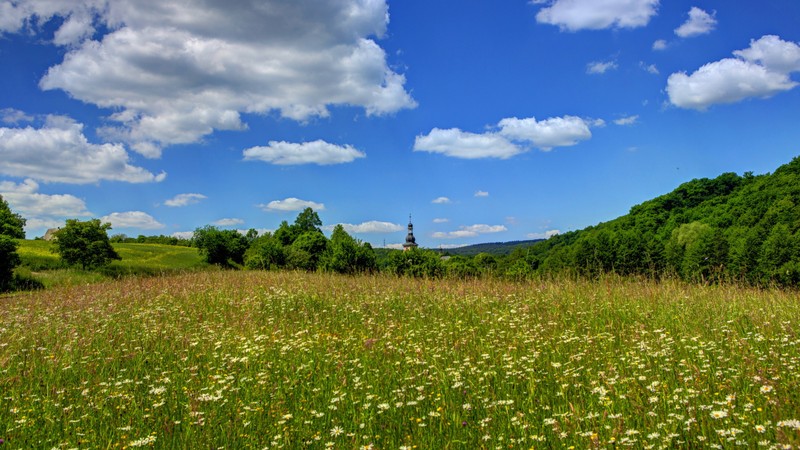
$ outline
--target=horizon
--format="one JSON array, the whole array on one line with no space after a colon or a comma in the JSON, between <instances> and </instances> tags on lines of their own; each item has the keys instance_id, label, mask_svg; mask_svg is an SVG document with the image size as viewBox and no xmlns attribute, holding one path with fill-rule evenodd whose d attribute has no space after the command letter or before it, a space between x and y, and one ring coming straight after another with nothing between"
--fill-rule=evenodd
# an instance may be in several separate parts
<instances>
[{"instance_id":1,"label":"horizon","mask_svg":"<svg viewBox=\"0 0 800 450\"><path fill-rule=\"evenodd\" d=\"M713 178L725 172L767 174L799 155L800 53L800 2L786 0L760 4L724 4L708 1L609 0L603 10L590 0L542 0L507 2L410 2L378 1L269 2L271 9L246 1L222 7L165 0L153 6L131 1L88 0L58 4L23 0L5 5L0 22L0 54L4 59L0 87L0 195L27 220L27 237L39 236L70 219L98 218L113 224L110 234L179 236L206 225L239 230L273 230L308 206L316 210L328 230L339 223L353 236L376 247L402 245L410 210L419 246L434 249L541 239L605 222L628 213L630 208L697 178Z\"/></svg>"}]
</instances>

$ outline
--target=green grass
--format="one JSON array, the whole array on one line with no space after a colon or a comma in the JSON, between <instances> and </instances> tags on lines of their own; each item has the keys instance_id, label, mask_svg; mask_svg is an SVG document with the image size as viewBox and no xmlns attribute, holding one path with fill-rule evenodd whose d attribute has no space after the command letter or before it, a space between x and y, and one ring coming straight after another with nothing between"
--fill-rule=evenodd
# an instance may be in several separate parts
<instances>
[{"instance_id":1,"label":"green grass","mask_svg":"<svg viewBox=\"0 0 800 450\"><path fill-rule=\"evenodd\" d=\"M207 268L208 265L199 254L196 248L156 244L116 243L112 245L122 259L118 261L113 261L107 266L94 271L87 271L68 266L62 262L57 253L51 252L52 242L40 240L20 240L18 250L21 260L21 270L42 282L48 288L67 285L76 285L99 282L107 279L133 275L140 276L149 276L197 270Z\"/></svg>"},{"instance_id":2,"label":"green grass","mask_svg":"<svg viewBox=\"0 0 800 450\"><path fill-rule=\"evenodd\" d=\"M516 283L488 280L468 282L414 280L380 276L351 277L298 273L207 271L167 277L129 278L87 286L66 287L0 299L0 393L0 437L8 448L119 448L145 446L160 448L465 448L781 448L800 444L800 307L796 293L608 278L593 282L563 280Z\"/></svg>"}]
</instances>

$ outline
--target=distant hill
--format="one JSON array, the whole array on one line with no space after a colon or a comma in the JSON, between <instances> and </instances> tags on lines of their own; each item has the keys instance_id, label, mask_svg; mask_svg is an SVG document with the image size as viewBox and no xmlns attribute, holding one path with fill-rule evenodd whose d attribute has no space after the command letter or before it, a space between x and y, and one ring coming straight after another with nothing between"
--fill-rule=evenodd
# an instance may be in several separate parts
<instances>
[{"instance_id":1,"label":"distant hill","mask_svg":"<svg viewBox=\"0 0 800 450\"><path fill-rule=\"evenodd\" d=\"M531 247L524 258L530 270L537 272L572 271L586 275L608 272L656 276L674 274L688 280L738 280L760 285L800 285L800 158L794 158L791 162L778 168L774 173L761 175L725 173L713 179L696 179L683 184L673 191L633 207L627 215L582 230L561 234Z\"/></svg>"},{"instance_id":2,"label":"distant hill","mask_svg":"<svg viewBox=\"0 0 800 450\"><path fill-rule=\"evenodd\" d=\"M543 240L540 239L528 240L503 242L483 243L454 248L440 250L445 254L465 256L473 256L483 252L497 256L503 256L511 254L516 249L529 247Z\"/></svg>"}]
</instances>

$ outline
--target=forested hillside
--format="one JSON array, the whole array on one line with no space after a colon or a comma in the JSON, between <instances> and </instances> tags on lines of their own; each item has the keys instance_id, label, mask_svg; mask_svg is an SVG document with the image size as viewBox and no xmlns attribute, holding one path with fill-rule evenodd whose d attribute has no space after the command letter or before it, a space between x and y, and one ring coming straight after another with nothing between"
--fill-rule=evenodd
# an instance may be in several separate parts
<instances>
[{"instance_id":1,"label":"forested hillside","mask_svg":"<svg viewBox=\"0 0 800 450\"><path fill-rule=\"evenodd\" d=\"M528 263L530 270L541 273L571 270L584 275L613 272L625 275L634 274L653 276L672 274L694 281L737 280L757 284L797 285L800 279L800 158L796 158L771 174L762 175L725 173L713 179L696 179L683 184L670 193L633 207L628 215L582 230L556 236L515 256Z\"/></svg>"},{"instance_id":2,"label":"forested hillside","mask_svg":"<svg viewBox=\"0 0 800 450\"><path fill-rule=\"evenodd\" d=\"M515 250L526 248L538 242L542 241L541 239L531 240L503 242L483 243L448 249L443 252L450 255L471 256L475 256L481 253L485 253L497 256L503 256L508 255Z\"/></svg>"}]
</instances>

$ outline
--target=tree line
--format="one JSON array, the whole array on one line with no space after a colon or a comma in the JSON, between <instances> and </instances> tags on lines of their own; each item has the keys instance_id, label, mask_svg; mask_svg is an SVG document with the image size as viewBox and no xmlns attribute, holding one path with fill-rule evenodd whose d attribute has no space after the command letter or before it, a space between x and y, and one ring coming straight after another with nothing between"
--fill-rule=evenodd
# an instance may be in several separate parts
<instances>
[{"instance_id":1,"label":"tree line","mask_svg":"<svg viewBox=\"0 0 800 450\"><path fill-rule=\"evenodd\" d=\"M99 267L119 258L110 242L154 243L196 246L207 262L224 267L257 270L289 270L326 271L347 274L385 272L403 276L464 278L494 276L516 279L565 273L583 277L593 277L608 273L656 278L667 276L694 282L732 281L762 286L797 286L800 282L800 157L770 173L763 175L725 173L713 179L696 179L683 184L673 191L633 207L627 215L581 230L561 234L531 245L521 245L508 255L483 253L472 256L454 255L425 249L397 250L377 249L350 236L341 225L336 225L329 238L323 235L321 218L310 207L303 210L291 224L284 220L274 232L260 234L252 229L245 233L208 226L196 229L191 240L160 236L129 238L119 235L108 239L109 226L96 219L87 221L69 220L56 234L54 249L66 263L88 269ZM20 264L16 239L24 239L25 219L12 211L0 196L0 290L9 290L23 281L15 278L14 268Z\"/></svg>"}]
</instances>

